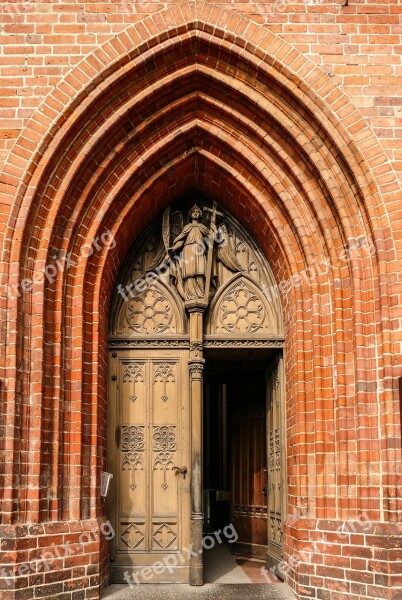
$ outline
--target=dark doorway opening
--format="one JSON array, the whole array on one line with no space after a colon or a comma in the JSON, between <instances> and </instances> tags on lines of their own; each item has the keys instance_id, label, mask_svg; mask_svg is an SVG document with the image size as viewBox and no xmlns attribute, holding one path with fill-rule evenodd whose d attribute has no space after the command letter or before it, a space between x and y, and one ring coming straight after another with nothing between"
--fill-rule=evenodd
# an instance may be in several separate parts
<instances>
[{"instance_id":1,"label":"dark doorway opening","mask_svg":"<svg viewBox=\"0 0 402 600\"><path fill-rule=\"evenodd\" d=\"M234 360L207 360L207 367L205 373L204 406L204 528L206 533L215 531L231 525L236 533L236 541L231 542L231 549L234 554L266 560L267 547L267 459L266 436L266 361L241 359Z\"/></svg>"},{"instance_id":2,"label":"dark doorway opening","mask_svg":"<svg viewBox=\"0 0 402 600\"><path fill-rule=\"evenodd\" d=\"M213 535L226 529L222 546L211 551L205 549L205 575L208 582L209 571L217 561L226 560L229 569L228 553L234 557L232 565L250 569L248 573L253 578L252 569L257 576L256 582L272 582L264 572L268 554L268 479L267 412L270 402L271 387L268 383L273 364L278 355L275 350L226 351L224 356L218 352L207 354L204 383L203 471L204 515L204 535Z\"/></svg>"}]
</instances>

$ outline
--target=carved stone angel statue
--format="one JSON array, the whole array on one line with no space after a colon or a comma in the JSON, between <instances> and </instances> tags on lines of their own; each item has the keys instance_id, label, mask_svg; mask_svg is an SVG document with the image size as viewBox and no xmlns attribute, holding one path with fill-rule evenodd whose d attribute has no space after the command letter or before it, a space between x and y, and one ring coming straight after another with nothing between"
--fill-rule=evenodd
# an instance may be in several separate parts
<instances>
[{"instance_id":1,"label":"carved stone angel statue","mask_svg":"<svg viewBox=\"0 0 402 600\"><path fill-rule=\"evenodd\" d=\"M224 222L217 226L216 221L217 214L223 218L224 214L217 212L215 202L213 210L204 206L204 212L211 213L209 228L203 222L203 210L196 204L191 208L188 218L188 222L185 226L182 211L174 211L171 216L169 207L164 211L162 225L162 242L155 258L155 263L168 255L168 261L171 280L175 284L180 295L186 303L201 302L207 305L217 286L217 261L221 262L226 268L234 272L238 272L242 270L230 241L227 228Z\"/></svg>"},{"instance_id":2,"label":"carved stone angel statue","mask_svg":"<svg viewBox=\"0 0 402 600\"><path fill-rule=\"evenodd\" d=\"M205 286L207 271L206 248L206 241L208 240L209 232L208 228L202 223L202 210L195 204L190 211L189 216L190 221L173 241L173 246L169 249L173 254L181 250L181 255L176 259L171 274L177 283L178 289L185 301L190 301L203 300L205 295Z\"/></svg>"}]
</instances>

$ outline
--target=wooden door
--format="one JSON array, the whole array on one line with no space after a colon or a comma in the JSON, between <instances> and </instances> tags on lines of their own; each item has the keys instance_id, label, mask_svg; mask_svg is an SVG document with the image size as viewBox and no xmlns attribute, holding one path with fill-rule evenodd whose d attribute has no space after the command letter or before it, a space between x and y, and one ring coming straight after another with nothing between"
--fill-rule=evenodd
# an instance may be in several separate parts
<instances>
[{"instance_id":1,"label":"wooden door","mask_svg":"<svg viewBox=\"0 0 402 600\"><path fill-rule=\"evenodd\" d=\"M110 353L109 376L110 386L109 423L109 470L114 476L108 500L108 514L116 533L111 551L111 583L136 583L189 582L189 565L188 548L190 544L190 473L184 475L174 468L190 467L190 441L188 352L181 350L138 350L116 350Z\"/></svg>"},{"instance_id":2,"label":"wooden door","mask_svg":"<svg viewBox=\"0 0 402 600\"><path fill-rule=\"evenodd\" d=\"M232 522L238 534L239 538L233 549L233 553L265 560L267 553L267 501L265 487L267 479L266 420L265 376L263 372L259 374L243 372L241 380L229 386L231 397L228 402L233 405L232 418Z\"/></svg>"}]
</instances>

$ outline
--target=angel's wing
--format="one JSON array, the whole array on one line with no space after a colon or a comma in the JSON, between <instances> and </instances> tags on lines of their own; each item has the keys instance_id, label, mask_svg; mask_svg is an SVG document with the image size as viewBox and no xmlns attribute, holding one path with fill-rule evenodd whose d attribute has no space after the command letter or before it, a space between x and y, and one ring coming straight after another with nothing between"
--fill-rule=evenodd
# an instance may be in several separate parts
<instances>
[{"instance_id":1,"label":"angel's wing","mask_svg":"<svg viewBox=\"0 0 402 600\"><path fill-rule=\"evenodd\" d=\"M173 243L173 242L177 237L183 230L184 226L184 220L183 215L181 211L176 211L172 213L170 221L170 247Z\"/></svg>"},{"instance_id":2,"label":"angel's wing","mask_svg":"<svg viewBox=\"0 0 402 600\"><path fill-rule=\"evenodd\" d=\"M232 246L227 229L225 224L221 224L220 228L223 234L224 242L218 245L217 254L217 258L222 262L225 267L234 272L240 272L243 270L240 264L237 259L236 254Z\"/></svg>"},{"instance_id":3,"label":"angel's wing","mask_svg":"<svg viewBox=\"0 0 402 600\"><path fill-rule=\"evenodd\" d=\"M155 255L150 263L147 267L146 271L151 271L164 262L167 257L168 250L169 246L170 236L170 206L164 210L162 221L162 237Z\"/></svg>"}]
</instances>

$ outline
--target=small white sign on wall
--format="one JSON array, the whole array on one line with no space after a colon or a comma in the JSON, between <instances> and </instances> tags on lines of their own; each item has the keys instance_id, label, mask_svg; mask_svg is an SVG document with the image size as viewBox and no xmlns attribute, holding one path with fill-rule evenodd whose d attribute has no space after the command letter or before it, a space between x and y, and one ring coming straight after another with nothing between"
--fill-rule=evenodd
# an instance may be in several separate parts
<instances>
[{"instance_id":1,"label":"small white sign on wall","mask_svg":"<svg viewBox=\"0 0 402 600\"><path fill-rule=\"evenodd\" d=\"M112 478L113 478L113 474L106 472L102 472L101 479L101 495L102 497L106 497L108 493L109 486Z\"/></svg>"}]
</instances>

